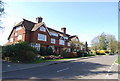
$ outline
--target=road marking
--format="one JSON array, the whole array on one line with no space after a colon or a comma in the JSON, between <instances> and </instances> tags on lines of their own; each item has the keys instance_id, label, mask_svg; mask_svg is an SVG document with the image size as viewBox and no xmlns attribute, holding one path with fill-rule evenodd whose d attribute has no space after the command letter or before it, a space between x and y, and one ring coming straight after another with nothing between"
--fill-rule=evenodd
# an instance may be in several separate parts
<instances>
[{"instance_id":1,"label":"road marking","mask_svg":"<svg viewBox=\"0 0 120 81\"><path fill-rule=\"evenodd\" d=\"M70 68L67 68L59 70L56 72L61 72L69 69Z\"/></svg>"},{"instance_id":2,"label":"road marking","mask_svg":"<svg viewBox=\"0 0 120 81\"><path fill-rule=\"evenodd\" d=\"M114 62L110 67L107 74L106 73L106 77L108 77L111 70L114 65Z\"/></svg>"}]
</instances>

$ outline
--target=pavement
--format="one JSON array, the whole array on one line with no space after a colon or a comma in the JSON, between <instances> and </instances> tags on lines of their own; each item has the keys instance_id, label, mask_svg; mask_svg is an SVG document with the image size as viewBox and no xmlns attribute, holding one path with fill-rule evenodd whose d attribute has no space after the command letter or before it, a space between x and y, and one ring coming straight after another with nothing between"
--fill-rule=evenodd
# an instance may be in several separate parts
<instances>
[{"instance_id":1,"label":"pavement","mask_svg":"<svg viewBox=\"0 0 120 81\"><path fill-rule=\"evenodd\" d=\"M83 57L81 58L69 59L57 61L51 61L42 63L32 64L22 64L14 63L3 61L2 62L2 73L7 72L20 70L32 68L37 67L49 65L61 63L72 61L74 61L80 59L84 59L89 58L91 57ZM92 57L90 58L94 57L96 56L90 56Z\"/></svg>"}]
</instances>

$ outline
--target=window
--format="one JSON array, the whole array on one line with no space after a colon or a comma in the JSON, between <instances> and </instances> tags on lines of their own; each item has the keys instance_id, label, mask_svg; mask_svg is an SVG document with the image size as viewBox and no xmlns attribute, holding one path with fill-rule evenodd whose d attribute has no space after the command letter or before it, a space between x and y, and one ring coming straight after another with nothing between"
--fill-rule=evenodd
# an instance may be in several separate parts
<instances>
[{"instance_id":1,"label":"window","mask_svg":"<svg viewBox=\"0 0 120 81\"><path fill-rule=\"evenodd\" d=\"M64 37L64 39L68 39L68 37Z\"/></svg>"},{"instance_id":2,"label":"window","mask_svg":"<svg viewBox=\"0 0 120 81\"><path fill-rule=\"evenodd\" d=\"M76 41L79 41L77 38Z\"/></svg>"},{"instance_id":3,"label":"window","mask_svg":"<svg viewBox=\"0 0 120 81\"><path fill-rule=\"evenodd\" d=\"M70 46L70 42L68 42L68 46Z\"/></svg>"},{"instance_id":4,"label":"window","mask_svg":"<svg viewBox=\"0 0 120 81\"><path fill-rule=\"evenodd\" d=\"M13 38L10 38L10 42L13 42Z\"/></svg>"},{"instance_id":5,"label":"window","mask_svg":"<svg viewBox=\"0 0 120 81\"><path fill-rule=\"evenodd\" d=\"M62 45L64 45L64 40L59 40L59 44Z\"/></svg>"},{"instance_id":6,"label":"window","mask_svg":"<svg viewBox=\"0 0 120 81\"><path fill-rule=\"evenodd\" d=\"M67 52L71 52L71 49L69 48L68 47Z\"/></svg>"},{"instance_id":7,"label":"window","mask_svg":"<svg viewBox=\"0 0 120 81\"><path fill-rule=\"evenodd\" d=\"M21 30L23 28L20 26L18 27L16 27L16 31Z\"/></svg>"},{"instance_id":8,"label":"window","mask_svg":"<svg viewBox=\"0 0 120 81\"><path fill-rule=\"evenodd\" d=\"M51 39L51 43L55 44L56 40L52 38Z\"/></svg>"},{"instance_id":9,"label":"window","mask_svg":"<svg viewBox=\"0 0 120 81\"><path fill-rule=\"evenodd\" d=\"M42 41L46 41L47 37L46 35L42 34L38 34L38 40Z\"/></svg>"},{"instance_id":10,"label":"window","mask_svg":"<svg viewBox=\"0 0 120 81\"><path fill-rule=\"evenodd\" d=\"M18 40L21 40L22 39L22 35L18 35Z\"/></svg>"},{"instance_id":11,"label":"window","mask_svg":"<svg viewBox=\"0 0 120 81\"><path fill-rule=\"evenodd\" d=\"M58 34L56 33L50 32L50 36L51 35L58 37Z\"/></svg>"},{"instance_id":12,"label":"window","mask_svg":"<svg viewBox=\"0 0 120 81\"><path fill-rule=\"evenodd\" d=\"M17 36L17 33L15 33L15 36Z\"/></svg>"},{"instance_id":13,"label":"window","mask_svg":"<svg viewBox=\"0 0 120 81\"><path fill-rule=\"evenodd\" d=\"M36 48L37 51L40 51L40 44L36 43L31 43L31 46L35 48Z\"/></svg>"},{"instance_id":14,"label":"window","mask_svg":"<svg viewBox=\"0 0 120 81\"><path fill-rule=\"evenodd\" d=\"M78 46L77 42L76 44L75 44L77 48Z\"/></svg>"},{"instance_id":15,"label":"window","mask_svg":"<svg viewBox=\"0 0 120 81\"><path fill-rule=\"evenodd\" d=\"M46 29L44 27L40 27L40 31L46 32Z\"/></svg>"}]
</instances>

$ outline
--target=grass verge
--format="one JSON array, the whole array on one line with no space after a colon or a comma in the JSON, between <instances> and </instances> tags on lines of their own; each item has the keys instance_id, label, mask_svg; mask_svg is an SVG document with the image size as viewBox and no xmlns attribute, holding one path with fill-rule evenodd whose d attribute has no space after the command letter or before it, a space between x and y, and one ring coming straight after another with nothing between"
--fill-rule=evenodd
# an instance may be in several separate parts
<instances>
[{"instance_id":1,"label":"grass verge","mask_svg":"<svg viewBox=\"0 0 120 81\"><path fill-rule=\"evenodd\" d=\"M115 59L115 63L120 64L120 57L119 55L116 61Z\"/></svg>"}]
</instances>

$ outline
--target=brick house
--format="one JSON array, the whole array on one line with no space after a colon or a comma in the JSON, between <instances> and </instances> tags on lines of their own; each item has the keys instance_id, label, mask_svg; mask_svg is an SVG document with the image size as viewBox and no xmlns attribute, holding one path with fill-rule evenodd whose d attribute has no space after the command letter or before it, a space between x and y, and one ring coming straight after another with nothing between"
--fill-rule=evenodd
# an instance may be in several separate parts
<instances>
[{"instance_id":1,"label":"brick house","mask_svg":"<svg viewBox=\"0 0 120 81\"><path fill-rule=\"evenodd\" d=\"M44 22L42 22L43 18L41 17L37 17L36 19L36 23L30 21L25 19L22 19L24 20L14 26L8 38L8 43L6 44L11 44L16 43L21 40L21 41L25 41L31 44L31 46L36 48L39 52L40 48L41 47L45 47L45 48L49 47L53 47L52 48L55 52L59 54L60 53L62 48L67 48L69 53L71 51L70 48L71 44L70 46L70 41L73 40L78 41L79 43L79 39L76 35L72 36L66 33L66 29L65 27L60 29L62 30L60 31L58 31L49 27L48 28ZM80 45L76 44L77 47L80 47Z\"/></svg>"}]
</instances>

